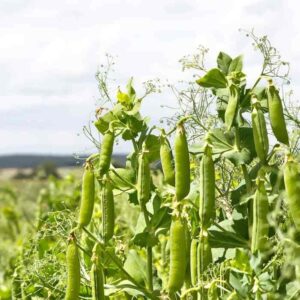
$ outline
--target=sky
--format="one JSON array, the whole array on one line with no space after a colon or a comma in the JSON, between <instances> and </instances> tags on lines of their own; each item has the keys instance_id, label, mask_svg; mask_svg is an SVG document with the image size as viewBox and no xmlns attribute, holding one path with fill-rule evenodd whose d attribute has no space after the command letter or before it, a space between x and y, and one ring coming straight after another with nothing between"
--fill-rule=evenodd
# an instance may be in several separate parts
<instances>
[{"instance_id":1,"label":"sky","mask_svg":"<svg viewBox=\"0 0 300 300\"><path fill-rule=\"evenodd\" d=\"M214 67L217 54L222 50L234 56L243 53L245 61L245 71L250 73L250 79L259 74L261 59L258 52L253 50L251 43L238 29L254 29L258 35L267 35L274 46L278 48L283 58L291 63L291 87L294 91L295 102L300 91L300 53L300 2L296 0L229 0L225 1L215 0L154 0L150 1L134 0L42 0L0 0L0 154L21 153L61 154L88 153L95 151L95 147L82 132L82 128L93 120L95 110L99 104L99 94L95 74L105 59L105 53L109 53L116 58L115 72L116 84L123 87L130 76L134 77L135 87L139 90L143 81L159 77L174 82L184 78L178 60L183 56L194 52L198 45L202 45L210 49L207 58L207 66ZM162 109L161 105L176 106L176 100L171 93L166 92L161 95L150 95L143 105L142 111L151 117L151 123L157 123L161 117L170 114L170 110ZM129 148L121 143L116 149L117 152L126 152Z\"/></svg>"}]
</instances>

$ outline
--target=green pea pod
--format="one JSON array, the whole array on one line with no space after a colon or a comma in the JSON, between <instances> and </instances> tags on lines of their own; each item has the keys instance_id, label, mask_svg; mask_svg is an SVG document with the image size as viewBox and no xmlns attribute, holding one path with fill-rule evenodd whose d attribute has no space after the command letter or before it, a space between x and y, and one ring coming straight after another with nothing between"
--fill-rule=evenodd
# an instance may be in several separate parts
<instances>
[{"instance_id":1,"label":"green pea pod","mask_svg":"<svg viewBox=\"0 0 300 300\"><path fill-rule=\"evenodd\" d=\"M252 117L253 134L254 138L254 143L257 155L262 162L265 162L266 160L269 149L269 144L267 131L265 119L262 110L258 107L257 102L253 106L251 117Z\"/></svg>"},{"instance_id":2,"label":"green pea pod","mask_svg":"<svg viewBox=\"0 0 300 300\"><path fill-rule=\"evenodd\" d=\"M204 273L207 269L208 265L212 263L212 254L210 245L208 239L208 234L206 230L202 230L201 229L199 242L197 250L197 272L198 280L199 280L203 279L203 275Z\"/></svg>"},{"instance_id":3,"label":"green pea pod","mask_svg":"<svg viewBox=\"0 0 300 300\"><path fill-rule=\"evenodd\" d=\"M175 187L176 197L177 201L184 199L188 194L190 190L190 166L188 146L186 136L185 130L183 124L179 123L177 126L174 149L175 149Z\"/></svg>"},{"instance_id":4,"label":"green pea pod","mask_svg":"<svg viewBox=\"0 0 300 300\"><path fill-rule=\"evenodd\" d=\"M92 296L92 300L103 300L105 299L104 288L104 277L103 270L102 266L100 262L100 252L99 245L98 243L94 246L92 258L93 264L92 263L90 278L91 276Z\"/></svg>"},{"instance_id":5,"label":"green pea pod","mask_svg":"<svg viewBox=\"0 0 300 300\"><path fill-rule=\"evenodd\" d=\"M271 82L266 90L267 93L268 105L270 121L273 133L278 141L287 145L289 145L289 139L284 116L282 102L278 91L272 83Z\"/></svg>"},{"instance_id":6,"label":"green pea pod","mask_svg":"<svg viewBox=\"0 0 300 300\"><path fill-rule=\"evenodd\" d=\"M163 135L161 136L160 155L161 163L165 182L173 186L175 185L175 173L173 163L173 157L171 148L169 142L166 137Z\"/></svg>"},{"instance_id":7,"label":"green pea pod","mask_svg":"<svg viewBox=\"0 0 300 300\"><path fill-rule=\"evenodd\" d=\"M186 222L179 217L173 217L170 230L170 269L169 274L168 289L169 293L173 293L180 290L183 284L185 279L186 263L186 234L185 229L186 231Z\"/></svg>"},{"instance_id":8,"label":"green pea pod","mask_svg":"<svg viewBox=\"0 0 300 300\"><path fill-rule=\"evenodd\" d=\"M99 173L100 177L103 177L108 171L110 166L113 149L115 136L113 131L107 131L104 135L102 144L101 149L101 151L99 159Z\"/></svg>"},{"instance_id":9,"label":"green pea pod","mask_svg":"<svg viewBox=\"0 0 300 300\"><path fill-rule=\"evenodd\" d=\"M199 197L200 201L199 206L199 214L202 227L207 229L211 222L215 217L215 172L214 163L212 157L212 150L210 146L206 145L201 161L200 166L200 193Z\"/></svg>"},{"instance_id":10,"label":"green pea pod","mask_svg":"<svg viewBox=\"0 0 300 300\"><path fill-rule=\"evenodd\" d=\"M92 217L94 206L95 193L94 172L90 165L88 163L85 168L82 181L82 185L81 202L79 214L79 218L78 222L80 227L87 226L90 222Z\"/></svg>"},{"instance_id":11,"label":"green pea pod","mask_svg":"<svg viewBox=\"0 0 300 300\"><path fill-rule=\"evenodd\" d=\"M286 191L286 198L288 206L289 212L293 220L297 230L300 231L300 169L299 164L290 157L289 157L284 167L284 179Z\"/></svg>"},{"instance_id":12,"label":"green pea pod","mask_svg":"<svg viewBox=\"0 0 300 300\"><path fill-rule=\"evenodd\" d=\"M71 237L67 249L66 257L67 269L67 287L66 291L65 300L77 300L79 299L80 287L80 265L78 248L74 237Z\"/></svg>"},{"instance_id":13,"label":"green pea pod","mask_svg":"<svg viewBox=\"0 0 300 300\"><path fill-rule=\"evenodd\" d=\"M102 182L101 191L102 216L102 221L103 235L105 242L108 242L112 237L114 233L115 216L114 213L114 199L112 186L109 178L104 178Z\"/></svg>"},{"instance_id":14,"label":"green pea pod","mask_svg":"<svg viewBox=\"0 0 300 300\"><path fill-rule=\"evenodd\" d=\"M198 282L197 271L197 255L198 239L192 239L190 250L190 262L191 280L192 286L196 286Z\"/></svg>"},{"instance_id":15,"label":"green pea pod","mask_svg":"<svg viewBox=\"0 0 300 300\"><path fill-rule=\"evenodd\" d=\"M269 207L268 198L263 179L257 178L257 189L254 196L253 203L253 215L252 236L251 251L253 253L257 251L263 251L267 249L268 245L268 239L269 225L268 221L267 216L269 212Z\"/></svg>"},{"instance_id":16,"label":"green pea pod","mask_svg":"<svg viewBox=\"0 0 300 300\"><path fill-rule=\"evenodd\" d=\"M150 192L151 176L150 169L149 160L147 152L144 149L140 155L139 154L138 165L138 179L137 186L138 200L141 205L144 205L149 201L150 197Z\"/></svg>"},{"instance_id":17,"label":"green pea pod","mask_svg":"<svg viewBox=\"0 0 300 300\"><path fill-rule=\"evenodd\" d=\"M229 88L229 97L228 102L225 113L225 123L227 127L227 130L230 130L232 126L236 116L238 104L239 96L239 91L236 85L232 84Z\"/></svg>"}]
</instances>

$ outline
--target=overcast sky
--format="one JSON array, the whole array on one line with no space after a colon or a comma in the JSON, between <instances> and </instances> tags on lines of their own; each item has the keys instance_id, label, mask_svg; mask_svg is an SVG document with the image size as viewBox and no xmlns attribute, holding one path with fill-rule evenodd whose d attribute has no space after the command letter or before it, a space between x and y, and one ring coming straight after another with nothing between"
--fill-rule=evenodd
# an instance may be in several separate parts
<instances>
[{"instance_id":1,"label":"overcast sky","mask_svg":"<svg viewBox=\"0 0 300 300\"><path fill-rule=\"evenodd\" d=\"M104 61L106 52L117 56L116 75L120 85L124 85L130 76L134 76L137 87L142 81L156 77L169 78L174 81L182 78L178 61L183 55L193 52L200 43L209 48L208 63L212 68L217 53L222 50L234 56L243 52L247 71L254 77L259 71L260 56L251 47L251 41L238 32L238 28L253 29L260 35L267 34L272 42L280 51L284 59L291 63L291 71L292 87L298 92L300 85L300 5L298 0L212 0L208 1L198 0L93 0L0 0L0 154L9 153L29 153L66 154L90 152L94 150L93 146L82 133L82 129L93 117L99 96L95 74L99 65ZM167 93L162 97L150 96L144 105L143 111L150 115L152 122L156 122L160 117L168 112L161 109L160 104L176 105L175 99ZM121 152L126 150L122 144L117 150Z\"/></svg>"}]
</instances>

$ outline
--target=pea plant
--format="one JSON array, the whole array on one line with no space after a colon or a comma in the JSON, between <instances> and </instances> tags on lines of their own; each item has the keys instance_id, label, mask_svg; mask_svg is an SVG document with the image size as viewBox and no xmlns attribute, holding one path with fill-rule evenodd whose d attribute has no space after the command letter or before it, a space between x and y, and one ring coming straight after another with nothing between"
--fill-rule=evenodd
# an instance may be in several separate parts
<instances>
[{"instance_id":1,"label":"pea plant","mask_svg":"<svg viewBox=\"0 0 300 300\"><path fill-rule=\"evenodd\" d=\"M65 269L56 296L67 300L88 299L298 299L300 295L300 173L299 154L288 129L293 127L294 123L275 83L280 78L266 61L258 78L250 88L247 84L247 75L243 72L243 56L233 58L223 52L219 53L216 66L207 70L202 63L196 67L185 58L184 63L202 73L188 90L200 96L200 101L204 101L172 119L168 127L157 126L149 127L148 117L143 117L140 110L146 96L156 89L150 84L144 96L138 96L130 78L125 90L118 89L115 102L108 94L108 90L102 77L101 85L105 87L104 94L111 106L109 110L99 109L93 124L102 137L99 151L86 158L82 180L81 200L72 222L68 222L68 241L65 245L66 255ZM133 151L127 156L126 167L116 168L111 164L115 144L121 140L131 144ZM207 103L215 108L212 122L206 119ZM23 293L15 279L14 299L19 299L16 293ZM117 209L124 201L128 204L124 210ZM203 107L200 115L194 110ZM268 56L267 48L261 48ZM19 278L17 269L14 278ZM256 42L263 45L265 40ZM157 161L161 165L157 171ZM279 68L279 64L271 63Z\"/></svg>"}]
</instances>

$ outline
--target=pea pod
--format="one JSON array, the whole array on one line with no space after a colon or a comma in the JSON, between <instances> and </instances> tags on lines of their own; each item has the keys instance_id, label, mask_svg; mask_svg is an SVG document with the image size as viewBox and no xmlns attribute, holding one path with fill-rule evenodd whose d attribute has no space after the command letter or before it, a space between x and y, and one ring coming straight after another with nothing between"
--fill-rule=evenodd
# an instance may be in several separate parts
<instances>
[{"instance_id":1,"label":"pea pod","mask_svg":"<svg viewBox=\"0 0 300 300\"><path fill-rule=\"evenodd\" d=\"M252 119L253 132L255 149L257 154L257 155L262 162L265 162L266 160L269 149L269 144L267 131L266 124L263 112L262 111L259 106L259 104L255 98L251 115Z\"/></svg>"},{"instance_id":2,"label":"pea pod","mask_svg":"<svg viewBox=\"0 0 300 300\"><path fill-rule=\"evenodd\" d=\"M100 252L99 245L98 243L94 246L93 250L92 261L93 262L90 276L91 276L92 296L92 300L103 300L105 299L104 288L104 280L103 269L100 260Z\"/></svg>"},{"instance_id":3,"label":"pea pod","mask_svg":"<svg viewBox=\"0 0 300 300\"><path fill-rule=\"evenodd\" d=\"M269 207L268 198L263 179L257 178L257 189L254 196L253 203L253 214L252 237L251 250L253 254L256 251L263 251L267 249L268 240L267 242L269 229L269 225L267 217L269 211Z\"/></svg>"},{"instance_id":4,"label":"pea pod","mask_svg":"<svg viewBox=\"0 0 300 300\"><path fill-rule=\"evenodd\" d=\"M69 242L67 249L66 257L67 269L67 287L66 291L65 300L78 300L79 298L80 286L80 265L78 248L74 237L72 236Z\"/></svg>"},{"instance_id":5,"label":"pea pod","mask_svg":"<svg viewBox=\"0 0 300 300\"><path fill-rule=\"evenodd\" d=\"M79 214L79 218L78 222L80 227L87 226L90 222L92 217L94 206L95 193L94 172L91 166L92 165L87 164L85 168L82 181L82 185L81 202Z\"/></svg>"},{"instance_id":6,"label":"pea pod","mask_svg":"<svg viewBox=\"0 0 300 300\"><path fill-rule=\"evenodd\" d=\"M236 85L232 84L229 88L229 97L227 106L225 112L225 123L227 127L227 130L230 130L234 122L237 111L239 96L239 91Z\"/></svg>"},{"instance_id":7,"label":"pea pod","mask_svg":"<svg viewBox=\"0 0 300 300\"><path fill-rule=\"evenodd\" d=\"M212 263L212 254L210 245L208 239L208 232L204 229L205 230L201 230L200 234L198 247L197 250L197 272L198 280L203 279L203 275L205 271L206 271L209 264Z\"/></svg>"},{"instance_id":8,"label":"pea pod","mask_svg":"<svg viewBox=\"0 0 300 300\"><path fill-rule=\"evenodd\" d=\"M191 280L192 286L196 286L198 281L197 272L197 255L198 239L192 239L190 250L190 262Z\"/></svg>"},{"instance_id":9,"label":"pea pod","mask_svg":"<svg viewBox=\"0 0 300 300\"><path fill-rule=\"evenodd\" d=\"M182 123L177 125L174 148L175 152L175 189L176 197L177 201L184 199L188 194L190 190L190 166L188 146L184 127Z\"/></svg>"},{"instance_id":10,"label":"pea pod","mask_svg":"<svg viewBox=\"0 0 300 300\"><path fill-rule=\"evenodd\" d=\"M287 145L289 145L289 139L284 116L282 102L278 91L273 84L271 80L267 89L266 88L268 103L268 105L270 121L273 133L278 141Z\"/></svg>"},{"instance_id":11,"label":"pea pod","mask_svg":"<svg viewBox=\"0 0 300 300\"><path fill-rule=\"evenodd\" d=\"M289 156L287 161L284 167L284 179L286 191L286 196L289 212L293 220L297 230L300 231L300 169L299 165L300 164L295 161Z\"/></svg>"},{"instance_id":12,"label":"pea pod","mask_svg":"<svg viewBox=\"0 0 300 300\"><path fill-rule=\"evenodd\" d=\"M144 205L149 201L150 197L150 190L151 178L149 161L148 154L145 149L144 149L140 155L138 161L138 179L137 186L138 200L141 205Z\"/></svg>"},{"instance_id":13,"label":"pea pod","mask_svg":"<svg viewBox=\"0 0 300 300\"><path fill-rule=\"evenodd\" d=\"M161 137L160 154L161 163L165 182L173 186L175 185L175 173L173 163L173 157L171 148L169 142L165 136L166 135L162 135Z\"/></svg>"},{"instance_id":14,"label":"pea pod","mask_svg":"<svg viewBox=\"0 0 300 300\"><path fill-rule=\"evenodd\" d=\"M206 145L201 161L200 166L200 192L199 199L200 197L199 209L199 213L201 224L204 228L208 228L211 222L215 217L215 172L214 163L212 157L212 150L210 146Z\"/></svg>"},{"instance_id":15,"label":"pea pod","mask_svg":"<svg viewBox=\"0 0 300 300\"><path fill-rule=\"evenodd\" d=\"M185 227L186 227L185 221L178 217L173 217L170 230L170 269L169 274L168 289L169 293L173 293L180 290L183 284L185 279L186 263L186 231Z\"/></svg>"},{"instance_id":16,"label":"pea pod","mask_svg":"<svg viewBox=\"0 0 300 300\"><path fill-rule=\"evenodd\" d=\"M105 242L108 242L112 237L114 233L115 216L114 213L114 199L112 186L109 178L104 178L102 182L101 189L101 194L102 214L102 224L103 232L102 232Z\"/></svg>"},{"instance_id":17,"label":"pea pod","mask_svg":"<svg viewBox=\"0 0 300 300\"><path fill-rule=\"evenodd\" d=\"M109 130L104 135L102 144L101 149L101 151L99 159L99 173L100 177L103 177L108 171L110 166L113 149L114 141L115 137L114 132Z\"/></svg>"}]
</instances>

